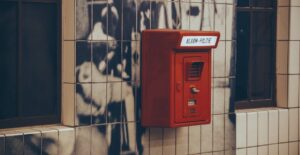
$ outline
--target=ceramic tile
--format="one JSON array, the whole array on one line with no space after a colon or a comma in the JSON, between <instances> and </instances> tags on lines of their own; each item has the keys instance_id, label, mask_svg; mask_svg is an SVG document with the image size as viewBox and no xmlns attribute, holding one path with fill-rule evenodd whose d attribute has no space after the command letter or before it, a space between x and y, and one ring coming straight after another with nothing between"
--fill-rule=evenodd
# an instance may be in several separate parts
<instances>
[{"instance_id":1,"label":"ceramic tile","mask_svg":"<svg viewBox=\"0 0 300 155\"><path fill-rule=\"evenodd\" d=\"M276 76L276 80L277 92L276 90L277 106L280 107L288 107L288 76L286 75L278 75Z\"/></svg>"},{"instance_id":2,"label":"ceramic tile","mask_svg":"<svg viewBox=\"0 0 300 155\"><path fill-rule=\"evenodd\" d=\"M190 7L190 3L182 2L180 4L181 15L180 13L181 20L180 18L181 22L181 29L185 30L189 30L190 28L190 12L191 14Z\"/></svg>"},{"instance_id":3,"label":"ceramic tile","mask_svg":"<svg viewBox=\"0 0 300 155\"><path fill-rule=\"evenodd\" d=\"M63 32L64 40L74 40L75 38L75 1L73 0L64 0L66 1L62 1L63 13L62 11L63 17Z\"/></svg>"},{"instance_id":4,"label":"ceramic tile","mask_svg":"<svg viewBox=\"0 0 300 155\"><path fill-rule=\"evenodd\" d=\"M212 116L213 122L213 151L219 151L224 150L225 146L224 142L225 138L224 131L225 133L225 115L214 115Z\"/></svg>"},{"instance_id":5,"label":"ceramic tile","mask_svg":"<svg viewBox=\"0 0 300 155\"><path fill-rule=\"evenodd\" d=\"M163 138L162 131L164 131L160 128L151 128L150 131L150 155L162 155L163 150L162 143L163 143L162 140L162 136Z\"/></svg>"},{"instance_id":6,"label":"ceramic tile","mask_svg":"<svg viewBox=\"0 0 300 155\"><path fill-rule=\"evenodd\" d=\"M300 7L291 7L290 10L291 8L290 15L290 40L300 40L300 28L299 30L300 25L300 21L297 19L300 17L298 17L300 13Z\"/></svg>"},{"instance_id":7,"label":"ceramic tile","mask_svg":"<svg viewBox=\"0 0 300 155\"><path fill-rule=\"evenodd\" d=\"M62 87L62 114L61 112L62 118L62 124L72 126L76 125L75 124L75 84L63 84Z\"/></svg>"},{"instance_id":8,"label":"ceramic tile","mask_svg":"<svg viewBox=\"0 0 300 155\"><path fill-rule=\"evenodd\" d=\"M110 82L121 82L122 80L122 73L123 69L122 62L122 42L120 41L109 41L108 44L114 47L108 47L108 52L107 56L109 56L107 65L108 63L107 69L108 79L106 79Z\"/></svg>"},{"instance_id":9,"label":"ceramic tile","mask_svg":"<svg viewBox=\"0 0 300 155\"><path fill-rule=\"evenodd\" d=\"M289 8L287 7L278 7L277 12L277 40L289 40Z\"/></svg>"},{"instance_id":10,"label":"ceramic tile","mask_svg":"<svg viewBox=\"0 0 300 155\"><path fill-rule=\"evenodd\" d=\"M279 127L278 124L279 126L278 121L278 110L272 110L270 111L269 112L269 133L268 131L269 135L269 144L278 143L278 131Z\"/></svg>"},{"instance_id":11,"label":"ceramic tile","mask_svg":"<svg viewBox=\"0 0 300 155\"><path fill-rule=\"evenodd\" d=\"M122 71L121 76L124 81L133 81L132 78L132 64L133 63L132 60L133 46L137 46L134 44L137 42L133 41L123 41L122 44Z\"/></svg>"},{"instance_id":12,"label":"ceramic tile","mask_svg":"<svg viewBox=\"0 0 300 155\"><path fill-rule=\"evenodd\" d=\"M106 97L107 91L107 84L105 83L93 83L92 86L92 103L90 106L92 123L95 124L101 124L106 123L107 112L107 101Z\"/></svg>"},{"instance_id":13,"label":"ceramic tile","mask_svg":"<svg viewBox=\"0 0 300 155\"><path fill-rule=\"evenodd\" d=\"M123 30L122 34L123 36L123 40L131 40L131 35L136 32L136 24L137 20L136 15L137 7L135 3L130 1L121 1L123 2L122 15L123 17L122 22Z\"/></svg>"},{"instance_id":14,"label":"ceramic tile","mask_svg":"<svg viewBox=\"0 0 300 155\"><path fill-rule=\"evenodd\" d=\"M299 41L290 41L289 44L289 65L288 63L289 69L289 74L299 74L299 60L300 56L299 54L300 46ZM299 12L300 14L300 10L299 8ZM300 36L299 39L300 41Z\"/></svg>"},{"instance_id":15,"label":"ceramic tile","mask_svg":"<svg viewBox=\"0 0 300 155\"><path fill-rule=\"evenodd\" d=\"M278 3L277 5L280 6L289 6L290 5L290 1L292 0L278 0L277 4Z\"/></svg>"},{"instance_id":16,"label":"ceramic tile","mask_svg":"<svg viewBox=\"0 0 300 155\"><path fill-rule=\"evenodd\" d=\"M167 2L163 1L156 1L156 3L152 3L151 8L153 14L151 20L151 24L153 29L156 28L160 29L165 28L167 28L169 24L167 20L168 12L167 14L167 9L165 4L167 4Z\"/></svg>"},{"instance_id":17,"label":"ceramic tile","mask_svg":"<svg viewBox=\"0 0 300 155\"><path fill-rule=\"evenodd\" d=\"M121 136L122 129L121 126L123 124L117 123L108 123L110 124L106 124L106 137L108 145L108 153L106 154L121 154Z\"/></svg>"},{"instance_id":18,"label":"ceramic tile","mask_svg":"<svg viewBox=\"0 0 300 155\"><path fill-rule=\"evenodd\" d=\"M188 154L188 127L179 127L181 128L176 128L176 154Z\"/></svg>"},{"instance_id":19,"label":"ceramic tile","mask_svg":"<svg viewBox=\"0 0 300 155\"><path fill-rule=\"evenodd\" d=\"M176 147L175 149L176 141L176 129L170 128L164 128L163 131L163 155L174 155L176 152Z\"/></svg>"},{"instance_id":20,"label":"ceramic tile","mask_svg":"<svg viewBox=\"0 0 300 155\"><path fill-rule=\"evenodd\" d=\"M108 75L107 71L108 65L108 60L112 58L112 53L108 54L108 49L114 49L116 45L115 42L111 41L98 41L96 42L92 42L92 62L91 66L92 78L92 82L107 82Z\"/></svg>"},{"instance_id":21,"label":"ceramic tile","mask_svg":"<svg viewBox=\"0 0 300 155\"><path fill-rule=\"evenodd\" d=\"M84 154L91 154L91 127L89 126L86 126L82 127L77 127L75 131L76 135L75 151L77 155Z\"/></svg>"},{"instance_id":22,"label":"ceramic tile","mask_svg":"<svg viewBox=\"0 0 300 155\"><path fill-rule=\"evenodd\" d=\"M279 155L287 155L289 150L288 151L289 147L288 143L280 143L279 146Z\"/></svg>"},{"instance_id":23,"label":"ceramic tile","mask_svg":"<svg viewBox=\"0 0 300 155\"><path fill-rule=\"evenodd\" d=\"M84 83L91 82L92 76L92 68L93 66L91 62L91 44L87 42L83 41L77 41L76 44L76 82Z\"/></svg>"},{"instance_id":24,"label":"ceramic tile","mask_svg":"<svg viewBox=\"0 0 300 155\"><path fill-rule=\"evenodd\" d=\"M218 152L213 152L213 155L225 155L225 151L220 151Z\"/></svg>"},{"instance_id":25,"label":"ceramic tile","mask_svg":"<svg viewBox=\"0 0 300 155\"><path fill-rule=\"evenodd\" d=\"M298 149L299 145L299 142L293 142L289 143L289 155L298 155L299 147Z\"/></svg>"},{"instance_id":26,"label":"ceramic tile","mask_svg":"<svg viewBox=\"0 0 300 155\"><path fill-rule=\"evenodd\" d=\"M215 20L215 25L214 29L215 31L219 31L221 35L220 38L220 40L225 40L226 38L226 10L226 4L216 4L216 9L215 18L214 22Z\"/></svg>"},{"instance_id":27,"label":"ceramic tile","mask_svg":"<svg viewBox=\"0 0 300 155\"><path fill-rule=\"evenodd\" d=\"M266 111L260 111L262 112L258 112L258 127L257 125L258 133L258 142L257 140L258 145L263 145L268 144L268 112Z\"/></svg>"},{"instance_id":28,"label":"ceramic tile","mask_svg":"<svg viewBox=\"0 0 300 155\"><path fill-rule=\"evenodd\" d=\"M257 112L251 112L247 113L247 147L256 146L257 146L257 139L258 129L257 125L258 126L257 122L258 122Z\"/></svg>"},{"instance_id":29,"label":"ceramic tile","mask_svg":"<svg viewBox=\"0 0 300 155\"><path fill-rule=\"evenodd\" d=\"M189 140L188 145L189 143L189 154L193 154L200 153L200 145L201 147L200 143L201 141L200 138L201 140L200 134L201 136L201 130L200 125L196 125L198 126L189 126Z\"/></svg>"},{"instance_id":30,"label":"ceramic tile","mask_svg":"<svg viewBox=\"0 0 300 155\"><path fill-rule=\"evenodd\" d=\"M225 81L227 79L223 78L214 78L213 81L214 82L213 87L213 106L212 104L213 110L213 114L222 114L226 111L224 111L225 106L224 103L225 105L224 99L225 101L225 87L224 89Z\"/></svg>"},{"instance_id":31,"label":"ceramic tile","mask_svg":"<svg viewBox=\"0 0 300 155\"><path fill-rule=\"evenodd\" d=\"M235 48L236 42L234 41L226 41L226 53L225 58L226 56L225 65L225 75L226 77L230 76L234 76L235 74Z\"/></svg>"},{"instance_id":32,"label":"ceramic tile","mask_svg":"<svg viewBox=\"0 0 300 155\"><path fill-rule=\"evenodd\" d=\"M23 139L23 134L18 132L13 132L11 133L5 134L5 154L10 155L23 155L24 148Z\"/></svg>"},{"instance_id":33,"label":"ceramic tile","mask_svg":"<svg viewBox=\"0 0 300 155\"><path fill-rule=\"evenodd\" d=\"M226 5L226 40L233 40L234 22L233 23L234 19L235 9L233 5Z\"/></svg>"},{"instance_id":34,"label":"ceramic tile","mask_svg":"<svg viewBox=\"0 0 300 155\"><path fill-rule=\"evenodd\" d=\"M278 148L278 144L272 144L274 145L269 145L269 152L268 150L269 154L270 155L278 155L279 151Z\"/></svg>"},{"instance_id":35,"label":"ceramic tile","mask_svg":"<svg viewBox=\"0 0 300 155\"><path fill-rule=\"evenodd\" d=\"M289 42L287 41L277 41L276 48L276 73L285 74L289 73L288 72L288 57L289 51L288 53L289 46Z\"/></svg>"},{"instance_id":36,"label":"ceramic tile","mask_svg":"<svg viewBox=\"0 0 300 155\"><path fill-rule=\"evenodd\" d=\"M53 130L45 129L37 129L41 131L42 141L42 153L43 155L45 154L58 155L59 147L59 137L58 130L51 129Z\"/></svg>"},{"instance_id":37,"label":"ceramic tile","mask_svg":"<svg viewBox=\"0 0 300 155\"><path fill-rule=\"evenodd\" d=\"M109 82L111 83L107 83L107 122L121 122L121 117L122 111L121 113L122 107L122 92L121 94L122 86L122 82Z\"/></svg>"},{"instance_id":38,"label":"ceramic tile","mask_svg":"<svg viewBox=\"0 0 300 155\"><path fill-rule=\"evenodd\" d=\"M190 21L190 29L193 30L213 30L214 26L214 15L215 17L214 11L214 7L213 3L193 3L193 2L189 5L191 5ZM203 20L202 17L201 17L203 14ZM204 9L201 8L204 7Z\"/></svg>"},{"instance_id":39,"label":"ceramic tile","mask_svg":"<svg viewBox=\"0 0 300 155\"><path fill-rule=\"evenodd\" d=\"M236 155L236 150L225 150L225 155Z\"/></svg>"},{"instance_id":40,"label":"ceramic tile","mask_svg":"<svg viewBox=\"0 0 300 155\"><path fill-rule=\"evenodd\" d=\"M249 147L251 148L247 148L247 154L250 155L257 155L258 153L258 148L256 147Z\"/></svg>"},{"instance_id":41,"label":"ceramic tile","mask_svg":"<svg viewBox=\"0 0 300 155\"><path fill-rule=\"evenodd\" d=\"M292 6L300 6L300 1L296 0L290 0L291 7Z\"/></svg>"},{"instance_id":42,"label":"ceramic tile","mask_svg":"<svg viewBox=\"0 0 300 155\"><path fill-rule=\"evenodd\" d=\"M140 11L137 12L138 20L138 24L137 22L138 27L138 31L140 32L146 29L150 29L150 22L151 16L150 18L151 13L150 11L151 7L150 5L150 1L137 1L138 10Z\"/></svg>"},{"instance_id":43,"label":"ceramic tile","mask_svg":"<svg viewBox=\"0 0 300 155\"><path fill-rule=\"evenodd\" d=\"M63 44L63 61L63 69L62 73L63 78L63 82L74 83L75 81L75 42L73 41L64 41Z\"/></svg>"},{"instance_id":44,"label":"ceramic tile","mask_svg":"<svg viewBox=\"0 0 300 155\"><path fill-rule=\"evenodd\" d=\"M213 153L211 152L207 152L209 153L203 153L199 155L213 155Z\"/></svg>"},{"instance_id":45,"label":"ceramic tile","mask_svg":"<svg viewBox=\"0 0 300 155\"><path fill-rule=\"evenodd\" d=\"M201 142L200 141L201 145L201 149L200 147L201 152L211 152L212 150L213 140L212 142L213 138L212 131L212 126L213 122L209 123L211 124L203 125L201 125L201 140L200 138Z\"/></svg>"},{"instance_id":46,"label":"ceramic tile","mask_svg":"<svg viewBox=\"0 0 300 155\"><path fill-rule=\"evenodd\" d=\"M232 112L233 109L232 104L233 103L232 100L233 102L232 98L233 100L232 91L233 90L232 87L233 84L232 80L234 79L226 78L225 83L224 92L225 90L225 108L224 110L225 114L228 113Z\"/></svg>"},{"instance_id":47,"label":"ceramic tile","mask_svg":"<svg viewBox=\"0 0 300 155\"><path fill-rule=\"evenodd\" d=\"M109 35L108 30L108 21L109 13L117 11L112 5L107 5L107 3L97 3L95 0L89 7L91 13L92 11L91 16L92 20L91 21L91 28L89 36L89 40L94 40L92 41L101 40L107 40ZM109 3L112 4L114 3ZM91 2L89 3L91 4Z\"/></svg>"},{"instance_id":48,"label":"ceramic tile","mask_svg":"<svg viewBox=\"0 0 300 155\"><path fill-rule=\"evenodd\" d=\"M91 31L91 25L92 21L91 12L91 8L86 0L76 0L76 15L75 13L76 19L75 17L76 23L76 39L79 40L86 40L88 36Z\"/></svg>"},{"instance_id":49,"label":"ceramic tile","mask_svg":"<svg viewBox=\"0 0 300 155\"><path fill-rule=\"evenodd\" d=\"M235 123L236 125L235 120L236 122L235 114L227 114L229 115L225 115L225 150L230 150L235 149L236 143L236 132Z\"/></svg>"},{"instance_id":50,"label":"ceramic tile","mask_svg":"<svg viewBox=\"0 0 300 155\"><path fill-rule=\"evenodd\" d=\"M226 51L225 44L226 46L225 42L226 43L225 41L220 41L217 48L213 50L213 64L214 62L213 67L214 67L213 72L213 77L224 77L225 75L225 65L226 55Z\"/></svg>"},{"instance_id":51,"label":"ceramic tile","mask_svg":"<svg viewBox=\"0 0 300 155\"><path fill-rule=\"evenodd\" d=\"M150 153L150 129L144 129L144 132L142 138L141 136L141 141L143 149L143 150L142 154L149 155ZM140 127L139 129L141 129Z\"/></svg>"},{"instance_id":52,"label":"ceramic tile","mask_svg":"<svg viewBox=\"0 0 300 155\"><path fill-rule=\"evenodd\" d=\"M122 135L121 138L122 153L125 154L134 154L136 149L136 124L134 123L122 123L121 132L122 130L121 135Z\"/></svg>"},{"instance_id":53,"label":"ceramic tile","mask_svg":"<svg viewBox=\"0 0 300 155\"><path fill-rule=\"evenodd\" d=\"M261 155L268 155L268 145L264 146L259 146L258 149L258 153L256 154Z\"/></svg>"},{"instance_id":54,"label":"ceramic tile","mask_svg":"<svg viewBox=\"0 0 300 155\"><path fill-rule=\"evenodd\" d=\"M59 139L58 146L58 154L61 155L73 155L75 154L74 150L75 144L75 132L73 128L61 128L57 130L59 131L58 136L59 134L58 141Z\"/></svg>"},{"instance_id":55,"label":"ceramic tile","mask_svg":"<svg viewBox=\"0 0 300 155\"><path fill-rule=\"evenodd\" d=\"M91 155L94 155L107 154L107 150L108 146L107 141L105 136L105 132L106 126L104 125L98 125L96 126L92 126L91 129ZM102 147L99 147L100 146Z\"/></svg>"},{"instance_id":56,"label":"ceramic tile","mask_svg":"<svg viewBox=\"0 0 300 155\"><path fill-rule=\"evenodd\" d=\"M299 127L298 122L299 124L298 118L299 114L297 113L299 112L298 109L299 108L291 108L293 109L289 109L289 141L294 141L298 140L299 136L298 135L299 130L298 127Z\"/></svg>"},{"instance_id":57,"label":"ceramic tile","mask_svg":"<svg viewBox=\"0 0 300 155\"><path fill-rule=\"evenodd\" d=\"M245 149L237 149L236 151L236 155L247 155L247 150Z\"/></svg>"},{"instance_id":58,"label":"ceramic tile","mask_svg":"<svg viewBox=\"0 0 300 155\"><path fill-rule=\"evenodd\" d=\"M92 112L92 103L91 105L92 99L92 88L90 83L79 83L81 84L76 84L76 109L75 124L78 125L87 125L91 124Z\"/></svg>"},{"instance_id":59,"label":"ceramic tile","mask_svg":"<svg viewBox=\"0 0 300 155\"><path fill-rule=\"evenodd\" d=\"M289 114L287 109L280 109L279 112L279 142L288 142L288 129L287 129L289 121L288 116L289 118Z\"/></svg>"},{"instance_id":60,"label":"ceramic tile","mask_svg":"<svg viewBox=\"0 0 300 155\"><path fill-rule=\"evenodd\" d=\"M40 149L42 149L41 132L40 132L36 130L33 130L29 131L25 133L24 134L24 155L40 155L42 150Z\"/></svg>"},{"instance_id":61,"label":"ceramic tile","mask_svg":"<svg viewBox=\"0 0 300 155\"><path fill-rule=\"evenodd\" d=\"M246 114L244 113L237 113L236 116L236 147L239 148L246 147L247 139L246 137L247 133L246 134L247 128L247 123ZM238 153L236 154L238 155Z\"/></svg>"}]
</instances>

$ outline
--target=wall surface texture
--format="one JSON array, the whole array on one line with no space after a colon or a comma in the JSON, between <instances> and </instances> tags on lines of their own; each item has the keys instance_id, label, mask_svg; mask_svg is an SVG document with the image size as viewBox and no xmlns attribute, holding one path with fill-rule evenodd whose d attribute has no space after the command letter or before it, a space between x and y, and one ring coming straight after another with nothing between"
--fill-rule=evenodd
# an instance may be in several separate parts
<instances>
[{"instance_id":1,"label":"wall surface texture","mask_svg":"<svg viewBox=\"0 0 300 155\"><path fill-rule=\"evenodd\" d=\"M277 98L279 108L266 108L236 111L234 108L235 50L236 41L234 37L235 29L235 0L108 0L63 0L62 5L63 29L62 72L62 122L63 126L28 127L24 129L0 130L0 155L42 155L71 155L120 155L184 155L189 154L204 155L299 155L300 125L299 80L300 22L299 18L300 10L300 3L296 0L278 0L277 31L277 58L276 62ZM140 50L141 32L146 29L157 29L160 28L194 30L212 30L221 32L221 38L218 47L212 53L212 124L184 127L174 129L162 128L143 128L140 123L141 107L140 59L142 52Z\"/></svg>"}]
</instances>

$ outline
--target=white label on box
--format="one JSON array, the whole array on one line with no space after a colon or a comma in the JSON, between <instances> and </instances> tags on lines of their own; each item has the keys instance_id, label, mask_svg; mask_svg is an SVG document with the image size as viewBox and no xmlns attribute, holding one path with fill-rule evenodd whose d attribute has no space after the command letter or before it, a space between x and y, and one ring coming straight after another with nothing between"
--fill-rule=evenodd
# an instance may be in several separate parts
<instances>
[{"instance_id":1,"label":"white label on box","mask_svg":"<svg viewBox=\"0 0 300 155\"><path fill-rule=\"evenodd\" d=\"M194 47L209 46L215 46L217 41L217 36L184 36L183 38L182 36L181 44L180 46L185 47L189 47L196 46Z\"/></svg>"}]
</instances>

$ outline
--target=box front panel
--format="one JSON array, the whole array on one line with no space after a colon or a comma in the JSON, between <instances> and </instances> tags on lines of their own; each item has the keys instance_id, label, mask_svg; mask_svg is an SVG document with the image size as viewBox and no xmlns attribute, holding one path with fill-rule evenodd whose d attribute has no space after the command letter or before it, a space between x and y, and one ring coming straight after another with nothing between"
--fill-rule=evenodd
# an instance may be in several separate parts
<instances>
[{"instance_id":1,"label":"box front panel","mask_svg":"<svg viewBox=\"0 0 300 155\"><path fill-rule=\"evenodd\" d=\"M176 53L175 60L175 95L175 114L175 123L183 124L190 123L204 124L210 122L210 60L210 52L187 52L183 53Z\"/></svg>"}]
</instances>

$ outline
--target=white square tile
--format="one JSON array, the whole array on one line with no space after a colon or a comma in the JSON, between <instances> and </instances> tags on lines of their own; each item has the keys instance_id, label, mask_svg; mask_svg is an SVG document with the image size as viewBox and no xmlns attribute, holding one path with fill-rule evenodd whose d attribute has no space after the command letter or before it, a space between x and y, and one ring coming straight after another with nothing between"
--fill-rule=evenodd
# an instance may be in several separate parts
<instances>
[{"instance_id":1,"label":"white square tile","mask_svg":"<svg viewBox=\"0 0 300 155\"><path fill-rule=\"evenodd\" d=\"M64 40L74 40L75 38L75 0L64 0L62 1L62 5L63 23L63 36Z\"/></svg>"},{"instance_id":2,"label":"white square tile","mask_svg":"<svg viewBox=\"0 0 300 155\"><path fill-rule=\"evenodd\" d=\"M190 17L187 13L190 8L190 4L186 2L182 2L181 4L180 2L181 17L181 27L182 25L181 29L185 30L189 30L190 28Z\"/></svg>"},{"instance_id":3,"label":"white square tile","mask_svg":"<svg viewBox=\"0 0 300 155\"><path fill-rule=\"evenodd\" d=\"M288 107L288 75L277 75L276 78L276 84L277 88L276 90L277 106L280 107Z\"/></svg>"},{"instance_id":4,"label":"white square tile","mask_svg":"<svg viewBox=\"0 0 300 155\"><path fill-rule=\"evenodd\" d=\"M188 127L179 127L181 128L176 128L176 154L188 154Z\"/></svg>"},{"instance_id":5,"label":"white square tile","mask_svg":"<svg viewBox=\"0 0 300 155\"><path fill-rule=\"evenodd\" d=\"M232 39L233 35L233 24L234 26L233 19L234 18L233 15L234 9L233 5L226 5L226 40L232 40L233 38Z\"/></svg>"},{"instance_id":6,"label":"white square tile","mask_svg":"<svg viewBox=\"0 0 300 155\"><path fill-rule=\"evenodd\" d=\"M258 126L257 112L248 112L247 115L247 147L250 147L257 146L257 124Z\"/></svg>"},{"instance_id":7,"label":"white square tile","mask_svg":"<svg viewBox=\"0 0 300 155\"><path fill-rule=\"evenodd\" d=\"M149 155L150 153L150 129L145 129L145 133L143 135L141 139L142 139L141 141L143 142L141 142L143 146L143 154L145 155Z\"/></svg>"},{"instance_id":8,"label":"white square tile","mask_svg":"<svg viewBox=\"0 0 300 155\"><path fill-rule=\"evenodd\" d=\"M150 155L162 155L162 129L160 128L151 128L150 131Z\"/></svg>"},{"instance_id":9,"label":"white square tile","mask_svg":"<svg viewBox=\"0 0 300 155\"><path fill-rule=\"evenodd\" d=\"M225 89L223 85L224 85L226 79L224 78L213 78L214 83L213 88L213 114L222 114L224 113L225 105Z\"/></svg>"},{"instance_id":10,"label":"white square tile","mask_svg":"<svg viewBox=\"0 0 300 155\"><path fill-rule=\"evenodd\" d=\"M247 150L245 149L237 149L236 151L236 155L247 155Z\"/></svg>"},{"instance_id":11,"label":"white square tile","mask_svg":"<svg viewBox=\"0 0 300 155\"><path fill-rule=\"evenodd\" d=\"M290 0L278 0L278 6L289 6L290 4Z\"/></svg>"},{"instance_id":12,"label":"white square tile","mask_svg":"<svg viewBox=\"0 0 300 155\"><path fill-rule=\"evenodd\" d=\"M289 147L288 149L288 143L280 143L279 146L279 155L288 155L288 151Z\"/></svg>"},{"instance_id":13,"label":"white square tile","mask_svg":"<svg viewBox=\"0 0 300 155\"><path fill-rule=\"evenodd\" d=\"M289 72L291 74L298 74L299 72L299 65L300 67L299 60L300 56L299 55L300 46L299 41L290 41L289 44ZM300 12L299 13L300 15ZM300 28L300 25L299 26ZM299 32L300 34L300 31ZM300 41L300 38L299 39Z\"/></svg>"},{"instance_id":14,"label":"white square tile","mask_svg":"<svg viewBox=\"0 0 300 155\"><path fill-rule=\"evenodd\" d=\"M214 30L217 31L219 31L221 35L220 36L220 40L225 40L226 36L225 37L226 33L226 4L216 4L216 6L215 11L216 9L215 16L215 26Z\"/></svg>"},{"instance_id":15,"label":"white square tile","mask_svg":"<svg viewBox=\"0 0 300 155\"><path fill-rule=\"evenodd\" d=\"M258 112L258 145L263 145L268 144L268 112L266 111L260 111L262 112Z\"/></svg>"},{"instance_id":16,"label":"white square tile","mask_svg":"<svg viewBox=\"0 0 300 155\"><path fill-rule=\"evenodd\" d=\"M277 12L277 40L289 40L289 7L278 7Z\"/></svg>"},{"instance_id":17,"label":"white square tile","mask_svg":"<svg viewBox=\"0 0 300 155\"><path fill-rule=\"evenodd\" d=\"M276 48L276 73L285 74L289 73L288 72L288 59L289 51L288 53L289 46L289 42L287 41L277 41Z\"/></svg>"},{"instance_id":18,"label":"white square tile","mask_svg":"<svg viewBox=\"0 0 300 155\"><path fill-rule=\"evenodd\" d=\"M256 147L249 147L251 148L247 148L247 155L257 155L258 151L257 149L259 148Z\"/></svg>"},{"instance_id":19,"label":"white square tile","mask_svg":"<svg viewBox=\"0 0 300 155\"><path fill-rule=\"evenodd\" d=\"M201 142L200 138L201 130L200 125L196 125L198 126L189 126L189 154L193 154L200 153L200 145L201 147L200 142Z\"/></svg>"},{"instance_id":20,"label":"white square tile","mask_svg":"<svg viewBox=\"0 0 300 155\"><path fill-rule=\"evenodd\" d=\"M237 148L241 148L246 147L247 141L246 130L247 132L247 123L246 114L244 113L236 113L236 146Z\"/></svg>"},{"instance_id":21,"label":"white square tile","mask_svg":"<svg viewBox=\"0 0 300 155\"><path fill-rule=\"evenodd\" d=\"M234 41L226 41L226 53L225 58L226 56L225 65L225 76L228 77L234 75L234 67L233 67L235 64L235 53L233 49L235 48L234 45L235 47Z\"/></svg>"},{"instance_id":22,"label":"white square tile","mask_svg":"<svg viewBox=\"0 0 300 155\"><path fill-rule=\"evenodd\" d=\"M74 126L75 124L75 89L75 85L73 84L63 84L62 93L62 110L61 115L62 123L63 125Z\"/></svg>"},{"instance_id":23,"label":"white square tile","mask_svg":"<svg viewBox=\"0 0 300 155\"><path fill-rule=\"evenodd\" d=\"M300 7L291 7L290 24L290 40L300 40L300 28L299 30L300 24L299 16L300 12Z\"/></svg>"},{"instance_id":24,"label":"white square tile","mask_svg":"<svg viewBox=\"0 0 300 155\"><path fill-rule=\"evenodd\" d=\"M75 42L73 41L64 41L63 44L62 59L63 63L62 61L63 66L62 70L63 82L74 83L75 81Z\"/></svg>"},{"instance_id":25,"label":"white square tile","mask_svg":"<svg viewBox=\"0 0 300 155\"><path fill-rule=\"evenodd\" d=\"M279 141L280 143L284 142L288 142L288 121L289 123L288 118L289 116L288 109L280 109L279 112Z\"/></svg>"},{"instance_id":26,"label":"white square tile","mask_svg":"<svg viewBox=\"0 0 300 155\"><path fill-rule=\"evenodd\" d=\"M279 128L278 123L279 123L278 114L278 110L270 110L269 113L269 144L278 143L278 137L279 131L278 133Z\"/></svg>"},{"instance_id":27,"label":"white square tile","mask_svg":"<svg viewBox=\"0 0 300 155\"><path fill-rule=\"evenodd\" d=\"M225 138L224 136L225 128L225 120L224 115L213 115L213 151L220 151L224 150L225 146L224 142Z\"/></svg>"},{"instance_id":28,"label":"white square tile","mask_svg":"<svg viewBox=\"0 0 300 155\"><path fill-rule=\"evenodd\" d=\"M299 125L297 124L299 123L298 120L299 115L298 112L298 108L291 108L293 109L289 109L289 141L294 141L298 140L299 136L298 135L299 130L298 129Z\"/></svg>"},{"instance_id":29,"label":"white square tile","mask_svg":"<svg viewBox=\"0 0 300 155\"><path fill-rule=\"evenodd\" d=\"M175 150L176 142L175 144L176 140L176 129L172 128L164 128L163 135L163 154L168 154L172 155L176 153Z\"/></svg>"},{"instance_id":30,"label":"white square tile","mask_svg":"<svg viewBox=\"0 0 300 155\"><path fill-rule=\"evenodd\" d=\"M263 145L265 146L259 146L258 149L258 155L268 155L268 145Z\"/></svg>"},{"instance_id":31,"label":"white square tile","mask_svg":"<svg viewBox=\"0 0 300 155\"><path fill-rule=\"evenodd\" d=\"M299 143L297 142L292 142L290 143L289 144L289 155L298 155L299 147Z\"/></svg>"},{"instance_id":32,"label":"white square tile","mask_svg":"<svg viewBox=\"0 0 300 155\"><path fill-rule=\"evenodd\" d=\"M278 144L272 144L274 145L269 145L269 152L268 150L269 154L270 155L278 155L279 151Z\"/></svg>"},{"instance_id":33,"label":"white square tile","mask_svg":"<svg viewBox=\"0 0 300 155\"><path fill-rule=\"evenodd\" d=\"M214 67L213 72L213 77L224 77L225 75L225 65L226 55L225 57L226 52L225 45L225 41L220 41L217 48L213 50L213 64L214 62L213 67Z\"/></svg>"},{"instance_id":34,"label":"white square tile","mask_svg":"<svg viewBox=\"0 0 300 155\"><path fill-rule=\"evenodd\" d=\"M213 145L212 138L213 140L212 133L212 126L213 122L209 123L211 124L203 125L201 127L201 152L211 152L212 150L212 143Z\"/></svg>"},{"instance_id":35,"label":"white square tile","mask_svg":"<svg viewBox=\"0 0 300 155\"><path fill-rule=\"evenodd\" d=\"M292 6L300 6L300 1L298 0L290 0L291 7Z\"/></svg>"},{"instance_id":36,"label":"white square tile","mask_svg":"<svg viewBox=\"0 0 300 155\"><path fill-rule=\"evenodd\" d=\"M225 116L225 150L230 150L235 149L236 143L235 138L236 140L236 136L235 121L234 123L235 118L235 114L228 114L226 115Z\"/></svg>"}]
</instances>

